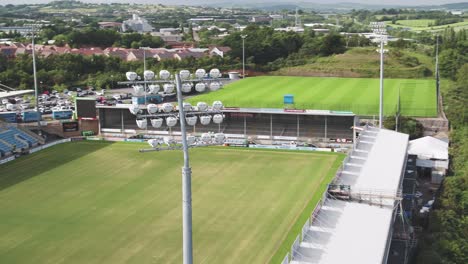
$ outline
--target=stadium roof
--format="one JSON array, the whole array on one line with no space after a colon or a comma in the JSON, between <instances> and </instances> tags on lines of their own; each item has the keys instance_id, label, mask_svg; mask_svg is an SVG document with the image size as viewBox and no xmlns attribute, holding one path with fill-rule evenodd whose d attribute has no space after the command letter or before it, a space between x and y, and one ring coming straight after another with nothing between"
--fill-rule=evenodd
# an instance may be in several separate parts
<instances>
[{"instance_id":1,"label":"stadium roof","mask_svg":"<svg viewBox=\"0 0 468 264\"><path fill-rule=\"evenodd\" d=\"M410 154L416 155L420 158L429 159L448 160L448 143L433 137L427 136L422 138L421 138L410 141L408 152Z\"/></svg>"},{"instance_id":2,"label":"stadium roof","mask_svg":"<svg viewBox=\"0 0 468 264\"><path fill-rule=\"evenodd\" d=\"M361 189L384 190L393 192L398 190L401 182L401 172L405 162L409 137L407 134L399 133L389 130L383 129L375 129L375 134L367 130L367 138L364 133L358 145L358 150L361 147L365 148L365 144L372 145L370 149L367 157L362 167L358 177L348 176L342 177L342 184L351 185L351 189ZM374 140L370 137L375 137L375 141L371 141ZM371 144L363 142L372 142Z\"/></svg>"},{"instance_id":3,"label":"stadium roof","mask_svg":"<svg viewBox=\"0 0 468 264\"><path fill-rule=\"evenodd\" d=\"M349 185L352 195L368 195L369 199L365 202L347 201L327 199L316 216L294 258L293 263L324 263L328 264L357 263L368 264L385 263L390 245L391 232L394 218L394 209L397 193L400 188L403 176L403 169L405 165L409 135L383 129L370 128L362 132L356 148L345 161L344 170L339 179L339 184ZM384 201L377 197L382 194ZM359 151L360 158L357 157Z\"/></svg>"},{"instance_id":4,"label":"stadium roof","mask_svg":"<svg viewBox=\"0 0 468 264\"><path fill-rule=\"evenodd\" d=\"M16 91L0 92L0 99L24 95L25 94L33 93L35 91L33 90L14 90Z\"/></svg>"},{"instance_id":5,"label":"stadium roof","mask_svg":"<svg viewBox=\"0 0 468 264\"><path fill-rule=\"evenodd\" d=\"M305 115L312 115L317 116L315 115L330 116L347 116L352 117L356 115L352 112L342 111L318 110L301 110L293 109L271 108L231 108L227 107L222 110L223 112L242 113L253 113L270 114L274 114ZM97 105L97 108L124 109L128 109L132 104L118 104L115 106ZM145 105L141 105L140 108L145 110L146 106Z\"/></svg>"}]
</instances>

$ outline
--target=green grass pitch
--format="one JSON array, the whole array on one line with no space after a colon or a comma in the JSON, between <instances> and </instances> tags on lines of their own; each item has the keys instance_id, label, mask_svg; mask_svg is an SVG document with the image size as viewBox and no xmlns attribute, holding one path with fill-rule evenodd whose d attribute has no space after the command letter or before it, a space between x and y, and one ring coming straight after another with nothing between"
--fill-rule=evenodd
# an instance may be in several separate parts
<instances>
[{"instance_id":1,"label":"green grass pitch","mask_svg":"<svg viewBox=\"0 0 468 264\"><path fill-rule=\"evenodd\" d=\"M363 78L339 78L305 77L263 76L249 78L227 85L221 90L196 96L187 101L194 103L202 101L209 103L216 100L221 100L226 107L283 108L283 96L287 94L294 94L295 107L301 109L351 111L359 115L378 115L379 93L379 79ZM435 81L427 79L385 79L384 86L384 115L394 115L397 109L398 101L398 94L400 94L400 108L403 115L411 116L428 117L437 115Z\"/></svg>"},{"instance_id":2,"label":"green grass pitch","mask_svg":"<svg viewBox=\"0 0 468 264\"><path fill-rule=\"evenodd\" d=\"M0 166L0 263L182 263L181 179L182 153L178 151L139 153L138 149L147 146L139 143L116 143L83 141L58 145ZM193 174L193 213L194 263L277 263L285 254L329 181L334 174L343 157L337 154L220 148L191 149L191 163Z\"/></svg>"}]
</instances>

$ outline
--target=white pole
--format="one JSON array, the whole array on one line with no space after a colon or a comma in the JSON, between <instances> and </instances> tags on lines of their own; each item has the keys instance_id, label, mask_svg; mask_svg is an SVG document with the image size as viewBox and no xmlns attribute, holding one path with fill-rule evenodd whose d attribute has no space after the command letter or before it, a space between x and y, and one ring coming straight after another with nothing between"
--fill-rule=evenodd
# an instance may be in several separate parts
<instances>
[{"instance_id":1,"label":"white pole","mask_svg":"<svg viewBox=\"0 0 468 264\"><path fill-rule=\"evenodd\" d=\"M246 39L247 35L241 35L242 41L243 53L242 57L243 65L243 80L245 77L245 37Z\"/></svg>"},{"instance_id":2,"label":"white pole","mask_svg":"<svg viewBox=\"0 0 468 264\"><path fill-rule=\"evenodd\" d=\"M380 49L380 93L379 112L379 128L382 128L383 120L383 85L384 87L383 79L383 75L384 67L383 63L384 59L384 51L383 49L384 45L384 41L383 36L381 36Z\"/></svg>"},{"instance_id":3,"label":"white pole","mask_svg":"<svg viewBox=\"0 0 468 264\"><path fill-rule=\"evenodd\" d=\"M147 103L147 82L145 74L146 72L146 48L143 48L144 54L144 70L143 74L144 80L144 91L145 89L144 98L144 104L146 107ZM148 134L148 126L146 126L146 134Z\"/></svg>"},{"instance_id":4,"label":"white pole","mask_svg":"<svg viewBox=\"0 0 468 264\"><path fill-rule=\"evenodd\" d=\"M32 27L32 47L33 67L33 76L34 80L35 96L36 110L38 117L37 123L38 127L38 134L41 135L41 128L39 114L39 109L38 90L37 82L36 65L35 46L35 29L33 24Z\"/></svg>"},{"instance_id":5,"label":"white pole","mask_svg":"<svg viewBox=\"0 0 468 264\"><path fill-rule=\"evenodd\" d=\"M185 115L183 107L183 102L181 88L181 82L179 74L177 72L176 76L176 83L177 95L179 107L179 111L181 131L183 149L184 157L184 165L182 169L182 189L183 223L183 264L193 264L192 236L192 215L191 180L191 169L189 165L189 157L187 140L186 138Z\"/></svg>"}]
</instances>

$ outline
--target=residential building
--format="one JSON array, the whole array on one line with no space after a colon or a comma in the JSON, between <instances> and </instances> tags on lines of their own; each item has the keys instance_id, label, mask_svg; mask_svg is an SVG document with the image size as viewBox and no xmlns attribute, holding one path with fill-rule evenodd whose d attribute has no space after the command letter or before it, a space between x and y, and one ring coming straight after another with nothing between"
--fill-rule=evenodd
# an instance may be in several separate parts
<instances>
[{"instance_id":1,"label":"residential building","mask_svg":"<svg viewBox=\"0 0 468 264\"><path fill-rule=\"evenodd\" d=\"M142 18L135 14L133 14L132 19L126 20L123 22L122 26L122 30L123 32L132 31L140 33L151 32L155 29L150 25L146 19Z\"/></svg>"},{"instance_id":2,"label":"residential building","mask_svg":"<svg viewBox=\"0 0 468 264\"><path fill-rule=\"evenodd\" d=\"M256 23L268 23L272 21L273 19L269 16L253 16L249 21L249 22Z\"/></svg>"},{"instance_id":3,"label":"residential building","mask_svg":"<svg viewBox=\"0 0 468 264\"><path fill-rule=\"evenodd\" d=\"M223 47L214 47L210 49L209 54L211 56L217 56L224 57L226 54L227 53L231 51L231 48L229 47L225 47L221 46Z\"/></svg>"},{"instance_id":4,"label":"residential building","mask_svg":"<svg viewBox=\"0 0 468 264\"><path fill-rule=\"evenodd\" d=\"M102 29L115 29L120 31L122 28L122 23L116 22L99 22L99 27Z\"/></svg>"},{"instance_id":5,"label":"residential building","mask_svg":"<svg viewBox=\"0 0 468 264\"><path fill-rule=\"evenodd\" d=\"M181 60L187 58L193 57L194 58L201 58L205 56L205 53L200 52L182 51L174 54L174 58L180 61Z\"/></svg>"}]
</instances>

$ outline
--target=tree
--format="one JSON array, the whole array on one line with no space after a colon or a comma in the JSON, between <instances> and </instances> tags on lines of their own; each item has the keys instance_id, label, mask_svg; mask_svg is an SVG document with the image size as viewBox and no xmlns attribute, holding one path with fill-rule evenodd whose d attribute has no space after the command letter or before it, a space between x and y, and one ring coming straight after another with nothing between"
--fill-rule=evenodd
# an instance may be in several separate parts
<instances>
[{"instance_id":1,"label":"tree","mask_svg":"<svg viewBox=\"0 0 468 264\"><path fill-rule=\"evenodd\" d=\"M403 117L399 117L398 126L398 131L404 133L409 134L410 138L411 139L415 139L423 136L424 128L422 124L418 121L412 118L401 116ZM387 117L384 121L384 127L388 129L395 130L396 126L396 122L395 117Z\"/></svg>"},{"instance_id":2,"label":"tree","mask_svg":"<svg viewBox=\"0 0 468 264\"><path fill-rule=\"evenodd\" d=\"M346 51L345 42L342 36L332 33L327 35L323 38L319 48L319 53L323 56L329 56L329 55L342 53Z\"/></svg>"}]
</instances>

